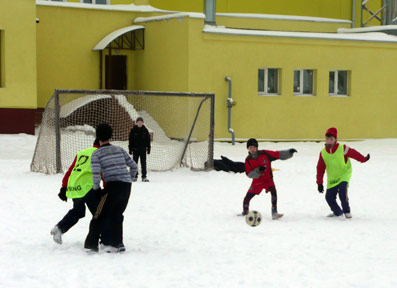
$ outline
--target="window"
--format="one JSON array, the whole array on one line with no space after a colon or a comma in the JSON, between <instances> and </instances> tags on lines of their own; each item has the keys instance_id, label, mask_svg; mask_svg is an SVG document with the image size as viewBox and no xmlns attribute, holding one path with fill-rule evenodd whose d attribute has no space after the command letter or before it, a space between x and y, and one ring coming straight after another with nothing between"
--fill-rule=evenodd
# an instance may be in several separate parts
<instances>
[{"instance_id":1,"label":"window","mask_svg":"<svg viewBox=\"0 0 397 288\"><path fill-rule=\"evenodd\" d=\"M329 76L329 94L330 96L334 96L339 95L348 96L348 71L344 70L338 70L334 71L330 71Z\"/></svg>"},{"instance_id":2,"label":"window","mask_svg":"<svg viewBox=\"0 0 397 288\"><path fill-rule=\"evenodd\" d=\"M262 69L258 69L258 94L261 95L279 95L279 69L277 68L260 68Z\"/></svg>"},{"instance_id":3,"label":"window","mask_svg":"<svg viewBox=\"0 0 397 288\"><path fill-rule=\"evenodd\" d=\"M110 4L110 0L81 0L81 3L95 4L99 4L108 5Z\"/></svg>"},{"instance_id":4,"label":"window","mask_svg":"<svg viewBox=\"0 0 397 288\"><path fill-rule=\"evenodd\" d=\"M294 95L314 95L314 70L300 69L296 70L294 70L294 85L293 89Z\"/></svg>"}]
</instances>

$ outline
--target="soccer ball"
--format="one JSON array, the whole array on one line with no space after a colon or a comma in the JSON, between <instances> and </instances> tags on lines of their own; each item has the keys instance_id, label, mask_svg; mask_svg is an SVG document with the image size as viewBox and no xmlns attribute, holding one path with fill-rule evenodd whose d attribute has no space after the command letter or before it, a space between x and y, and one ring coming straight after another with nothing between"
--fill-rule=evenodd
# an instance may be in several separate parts
<instances>
[{"instance_id":1,"label":"soccer ball","mask_svg":"<svg viewBox=\"0 0 397 288\"><path fill-rule=\"evenodd\" d=\"M249 211L245 219L247 224L253 227L260 225L260 224L262 220L262 216L259 212L255 211Z\"/></svg>"}]
</instances>

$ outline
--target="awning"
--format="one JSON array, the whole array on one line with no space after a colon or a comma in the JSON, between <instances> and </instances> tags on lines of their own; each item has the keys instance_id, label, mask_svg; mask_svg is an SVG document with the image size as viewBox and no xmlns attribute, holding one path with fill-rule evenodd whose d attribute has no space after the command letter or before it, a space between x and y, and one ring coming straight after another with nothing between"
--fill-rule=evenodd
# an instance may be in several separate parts
<instances>
[{"instance_id":1,"label":"awning","mask_svg":"<svg viewBox=\"0 0 397 288\"><path fill-rule=\"evenodd\" d=\"M130 32L138 30L142 30L145 29L145 26L133 25L134 26L130 26L119 29L115 31L114 31L106 36L100 41L98 43L93 49L94 50L103 50L109 46L112 42L121 36Z\"/></svg>"}]
</instances>

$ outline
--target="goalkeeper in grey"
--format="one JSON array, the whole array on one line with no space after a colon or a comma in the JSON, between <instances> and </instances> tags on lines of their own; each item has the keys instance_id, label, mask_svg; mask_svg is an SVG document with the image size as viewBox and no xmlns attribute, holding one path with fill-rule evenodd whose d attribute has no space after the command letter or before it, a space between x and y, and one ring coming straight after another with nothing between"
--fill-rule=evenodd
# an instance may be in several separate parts
<instances>
[{"instance_id":1,"label":"goalkeeper in grey","mask_svg":"<svg viewBox=\"0 0 397 288\"><path fill-rule=\"evenodd\" d=\"M137 171L137 165L123 148L109 144L112 136L112 128L107 124L100 124L96 129L96 134L97 138L100 142L100 148L93 153L91 159L91 168L93 176L93 189L99 199L101 199L96 212L90 223L90 229L86 239L84 247L93 251L98 251L98 246L99 236L102 234L101 238L103 247L108 252L122 252L126 250L123 241L123 214L127 206L130 195L132 179L135 178ZM100 187L101 173L107 186L102 190Z\"/></svg>"}]
</instances>

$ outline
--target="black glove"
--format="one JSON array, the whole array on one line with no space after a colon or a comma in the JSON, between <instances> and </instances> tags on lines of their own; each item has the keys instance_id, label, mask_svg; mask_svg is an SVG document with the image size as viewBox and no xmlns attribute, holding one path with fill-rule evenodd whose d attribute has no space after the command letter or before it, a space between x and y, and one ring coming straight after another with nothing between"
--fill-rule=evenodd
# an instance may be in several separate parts
<instances>
[{"instance_id":1,"label":"black glove","mask_svg":"<svg viewBox=\"0 0 397 288\"><path fill-rule=\"evenodd\" d=\"M149 147L147 147L147 154L150 154L151 148Z\"/></svg>"},{"instance_id":2,"label":"black glove","mask_svg":"<svg viewBox=\"0 0 397 288\"><path fill-rule=\"evenodd\" d=\"M324 189L323 184L318 184L318 191L319 193L323 193Z\"/></svg>"},{"instance_id":3,"label":"black glove","mask_svg":"<svg viewBox=\"0 0 397 288\"><path fill-rule=\"evenodd\" d=\"M367 162L370 158L370 154L366 154L368 155L365 157L366 159Z\"/></svg>"},{"instance_id":4,"label":"black glove","mask_svg":"<svg viewBox=\"0 0 397 288\"><path fill-rule=\"evenodd\" d=\"M266 170L266 166L260 166L259 169L260 172L265 172Z\"/></svg>"},{"instance_id":5,"label":"black glove","mask_svg":"<svg viewBox=\"0 0 397 288\"><path fill-rule=\"evenodd\" d=\"M297 153L297 150L293 148L292 148L288 150L290 151L289 152L290 154Z\"/></svg>"},{"instance_id":6,"label":"black glove","mask_svg":"<svg viewBox=\"0 0 397 288\"><path fill-rule=\"evenodd\" d=\"M61 187L58 196L61 200L67 202L67 199L66 194L67 188L65 187Z\"/></svg>"}]
</instances>

